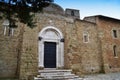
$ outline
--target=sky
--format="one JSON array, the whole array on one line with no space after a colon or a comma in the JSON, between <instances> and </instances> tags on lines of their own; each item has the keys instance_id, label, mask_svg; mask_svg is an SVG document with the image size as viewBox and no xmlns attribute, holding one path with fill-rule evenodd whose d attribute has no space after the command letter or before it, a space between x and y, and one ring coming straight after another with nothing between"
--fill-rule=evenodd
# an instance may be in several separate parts
<instances>
[{"instance_id":1,"label":"sky","mask_svg":"<svg viewBox=\"0 0 120 80\"><path fill-rule=\"evenodd\" d=\"M102 15L114 18L120 19L120 0L54 0L54 4L55 3L59 5L65 10L67 8L76 9L80 10L80 18L82 19L86 16L101 15Z\"/></svg>"}]
</instances>

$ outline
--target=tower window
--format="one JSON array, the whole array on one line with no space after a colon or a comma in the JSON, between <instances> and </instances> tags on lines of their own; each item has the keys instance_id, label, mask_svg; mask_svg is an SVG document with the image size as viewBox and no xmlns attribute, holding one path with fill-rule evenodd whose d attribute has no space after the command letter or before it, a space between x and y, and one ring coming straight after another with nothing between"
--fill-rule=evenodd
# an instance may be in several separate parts
<instances>
[{"instance_id":1,"label":"tower window","mask_svg":"<svg viewBox=\"0 0 120 80\"><path fill-rule=\"evenodd\" d=\"M116 38L117 38L117 30L113 30L113 37Z\"/></svg>"},{"instance_id":2,"label":"tower window","mask_svg":"<svg viewBox=\"0 0 120 80\"><path fill-rule=\"evenodd\" d=\"M73 10L72 12L71 10L71 16L74 16L75 15Z\"/></svg>"}]
</instances>

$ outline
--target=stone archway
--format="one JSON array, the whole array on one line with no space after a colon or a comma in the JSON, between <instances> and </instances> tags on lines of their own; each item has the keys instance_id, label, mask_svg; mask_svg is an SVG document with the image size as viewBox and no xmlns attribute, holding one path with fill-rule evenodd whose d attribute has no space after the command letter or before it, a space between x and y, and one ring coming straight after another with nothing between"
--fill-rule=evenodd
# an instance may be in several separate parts
<instances>
[{"instance_id":1,"label":"stone archway","mask_svg":"<svg viewBox=\"0 0 120 80\"><path fill-rule=\"evenodd\" d=\"M48 68L60 68L64 66L64 40L63 35L60 30L52 26L48 26L48 27L43 28L39 34L39 44L38 49L39 47L38 51L39 49L39 67ZM52 55L53 52L50 53L51 50L52 51L51 49L50 52L48 49L50 48L47 49L49 51L44 51L46 50L46 47L45 46L49 47L50 46L51 47L50 45L54 45L54 49L52 48L55 53L55 57L56 59L54 60L57 60L53 62L56 62L52 64L53 63L48 63L51 61L47 62L45 58L47 57L45 56L47 52L48 54L46 55ZM53 66L53 64L56 66L52 67L46 65L49 64L50 65L51 64L51 66ZM49 46L47 45L49 44ZM55 49L57 50L54 50Z\"/></svg>"}]
</instances>

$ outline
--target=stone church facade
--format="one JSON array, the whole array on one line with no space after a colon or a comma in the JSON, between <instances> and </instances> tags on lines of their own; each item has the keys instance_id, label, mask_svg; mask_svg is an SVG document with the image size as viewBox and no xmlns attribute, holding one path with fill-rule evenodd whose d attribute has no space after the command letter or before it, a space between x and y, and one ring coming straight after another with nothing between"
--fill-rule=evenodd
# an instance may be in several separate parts
<instances>
[{"instance_id":1,"label":"stone church facade","mask_svg":"<svg viewBox=\"0 0 120 80\"><path fill-rule=\"evenodd\" d=\"M27 79L32 76L34 76L38 74L38 70L42 70L47 68L52 69L71 69L74 73L78 75L85 74L97 73L101 73L106 72L104 73L116 72L120 71L120 20L100 15L85 17L82 21L80 18L79 14L79 10L71 9L67 9L64 11L59 5L55 4L51 4L49 7L45 8L43 13L35 13L35 15L34 22L35 20L37 26L33 28L26 27L28 26L19 22L15 23L19 26L16 28L10 28L7 26L3 26L4 22L4 20L0 20L0 73L0 77L16 77L22 79Z\"/></svg>"}]
</instances>

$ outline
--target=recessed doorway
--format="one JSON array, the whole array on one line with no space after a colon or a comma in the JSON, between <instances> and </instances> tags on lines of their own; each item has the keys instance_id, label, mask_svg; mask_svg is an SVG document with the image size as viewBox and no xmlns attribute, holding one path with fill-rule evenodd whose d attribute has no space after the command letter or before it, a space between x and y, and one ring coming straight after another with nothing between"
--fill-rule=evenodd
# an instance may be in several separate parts
<instances>
[{"instance_id":1,"label":"recessed doorway","mask_svg":"<svg viewBox=\"0 0 120 80\"><path fill-rule=\"evenodd\" d=\"M61 31L58 29L54 27L50 26L44 28L40 31L39 35L39 39L38 37L39 41L38 49L39 51L39 67L46 68L63 68L64 66L64 39Z\"/></svg>"},{"instance_id":2,"label":"recessed doorway","mask_svg":"<svg viewBox=\"0 0 120 80\"><path fill-rule=\"evenodd\" d=\"M47 68L56 68L56 43L54 42L45 42L44 45L44 67Z\"/></svg>"}]
</instances>

